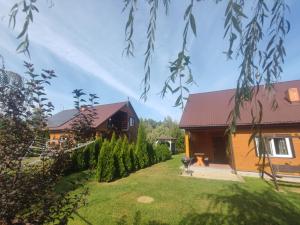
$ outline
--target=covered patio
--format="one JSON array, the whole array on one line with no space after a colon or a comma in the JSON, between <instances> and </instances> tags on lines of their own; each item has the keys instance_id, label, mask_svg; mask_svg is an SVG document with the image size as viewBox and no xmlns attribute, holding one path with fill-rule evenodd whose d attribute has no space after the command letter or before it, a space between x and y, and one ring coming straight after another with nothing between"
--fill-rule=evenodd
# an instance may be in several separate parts
<instances>
[{"instance_id":1,"label":"covered patio","mask_svg":"<svg viewBox=\"0 0 300 225\"><path fill-rule=\"evenodd\" d=\"M210 167L214 167L220 169L231 168L232 162L230 145L228 145L228 137L225 133L225 129L217 128L219 129L204 129L206 130L196 129L186 130L185 135L185 151L186 157L193 158L195 162L194 166Z\"/></svg>"}]
</instances>

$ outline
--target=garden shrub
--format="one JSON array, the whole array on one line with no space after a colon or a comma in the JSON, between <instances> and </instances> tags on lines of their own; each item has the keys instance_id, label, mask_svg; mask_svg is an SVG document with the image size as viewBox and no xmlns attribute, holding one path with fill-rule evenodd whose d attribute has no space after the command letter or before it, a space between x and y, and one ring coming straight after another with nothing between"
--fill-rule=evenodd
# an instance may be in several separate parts
<instances>
[{"instance_id":1,"label":"garden shrub","mask_svg":"<svg viewBox=\"0 0 300 225\"><path fill-rule=\"evenodd\" d=\"M98 161L96 175L98 181L101 182L109 182L113 180L114 179L115 171L114 156L113 151L111 148L111 143L105 140L102 145L99 156Z\"/></svg>"},{"instance_id":2,"label":"garden shrub","mask_svg":"<svg viewBox=\"0 0 300 225\"><path fill-rule=\"evenodd\" d=\"M130 155L131 167L131 171L135 171L138 167L137 163L136 165L137 161L137 158L135 154L135 145L136 144L132 143L128 145L128 151Z\"/></svg>"},{"instance_id":3,"label":"garden shrub","mask_svg":"<svg viewBox=\"0 0 300 225\"><path fill-rule=\"evenodd\" d=\"M115 143L116 145L117 140L115 132L113 132L110 142L110 145L111 149L114 149Z\"/></svg>"},{"instance_id":4,"label":"garden shrub","mask_svg":"<svg viewBox=\"0 0 300 225\"><path fill-rule=\"evenodd\" d=\"M170 151L167 145L163 144L159 144L155 146L155 151L156 161L158 162L165 161L172 158L170 157L172 156Z\"/></svg>"},{"instance_id":5,"label":"garden shrub","mask_svg":"<svg viewBox=\"0 0 300 225\"><path fill-rule=\"evenodd\" d=\"M123 159L124 165L127 172L128 173L129 173L133 170L132 167L133 167L132 164L131 156L128 140L126 136L123 139L122 145L122 149Z\"/></svg>"},{"instance_id":6,"label":"garden shrub","mask_svg":"<svg viewBox=\"0 0 300 225\"><path fill-rule=\"evenodd\" d=\"M155 148L155 152L156 158L158 162L165 161L169 159L171 159L171 153L167 145L163 144L157 144Z\"/></svg>"},{"instance_id":7,"label":"garden shrub","mask_svg":"<svg viewBox=\"0 0 300 225\"><path fill-rule=\"evenodd\" d=\"M92 145L89 150L90 150L89 157L89 168L95 168L97 165L99 154L101 147L103 141L101 137L98 137L95 141L95 142L90 145Z\"/></svg>"},{"instance_id":8,"label":"garden shrub","mask_svg":"<svg viewBox=\"0 0 300 225\"><path fill-rule=\"evenodd\" d=\"M152 165L156 163L156 162L155 158L156 160L154 149L152 144L148 143L147 144L147 150L149 165Z\"/></svg>"},{"instance_id":9,"label":"garden shrub","mask_svg":"<svg viewBox=\"0 0 300 225\"><path fill-rule=\"evenodd\" d=\"M147 145L145 129L144 125L141 122L138 129L138 133L136 147L135 153L137 157L137 165L139 169L145 168L145 167L149 166L149 159L147 149Z\"/></svg>"},{"instance_id":10,"label":"garden shrub","mask_svg":"<svg viewBox=\"0 0 300 225\"><path fill-rule=\"evenodd\" d=\"M123 142L121 138L119 138L116 142L116 143L113 150L114 157L115 173L115 177L125 177L127 174L123 160L123 156L122 143Z\"/></svg>"},{"instance_id":11,"label":"garden shrub","mask_svg":"<svg viewBox=\"0 0 300 225\"><path fill-rule=\"evenodd\" d=\"M85 157L86 159L85 152L85 147L82 147L75 150L74 151L71 155L71 163L70 170L74 172L84 170L86 168L86 164Z\"/></svg>"}]
</instances>

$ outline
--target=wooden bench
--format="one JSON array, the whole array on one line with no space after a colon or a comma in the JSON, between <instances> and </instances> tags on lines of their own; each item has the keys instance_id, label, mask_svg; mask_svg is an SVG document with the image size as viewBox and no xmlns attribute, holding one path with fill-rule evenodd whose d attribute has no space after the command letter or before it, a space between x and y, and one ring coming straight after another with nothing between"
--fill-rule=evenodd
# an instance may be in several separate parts
<instances>
[{"instance_id":1,"label":"wooden bench","mask_svg":"<svg viewBox=\"0 0 300 225\"><path fill-rule=\"evenodd\" d=\"M300 166L294 166L286 164L285 165L273 164L272 163L272 167L276 177L281 178L285 176L291 176L288 174L293 174L295 175L291 175L293 176L298 177L300 177ZM295 173L298 173L296 176ZM285 173L286 174L281 174L283 173ZM278 174L279 172L280 174Z\"/></svg>"}]
</instances>

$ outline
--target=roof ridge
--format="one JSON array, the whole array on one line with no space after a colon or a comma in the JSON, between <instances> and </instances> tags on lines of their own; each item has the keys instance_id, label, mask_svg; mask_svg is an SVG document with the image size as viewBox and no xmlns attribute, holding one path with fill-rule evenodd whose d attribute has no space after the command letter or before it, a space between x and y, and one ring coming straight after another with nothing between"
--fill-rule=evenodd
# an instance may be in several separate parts
<instances>
[{"instance_id":1,"label":"roof ridge","mask_svg":"<svg viewBox=\"0 0 300 225\"><path fill-rule=\"evenodd\" d=\"M227 92L236 90L236 88L231 88L227 89L224 89L212 91L206 91L197 93L193 93L189 94L190 96L193 95L205 94L214 93L225 92L225 91ZM294 79L296 80L281 81L273 83L275 85L279 85L287 83L300 82L300 79ZM263 84L259 85L260 87L265 85Z\"/></svg>"},{"instance_id":2,"label":"roof ridge","mask_svg":"<svg viewBox=\"0 0 300 225\"><path fill-rule=\"evenodd\" d=\"M94 107L105 106L110 105L123 103L124 104L128 102L129 101L121 101L123 102L118 102L112 103L102 104L94 105ZM73 110L76 110L76 108L71 108L67 109L64 109L56 113L57 114L61 112Z\"/></svg>"}]
</instances>

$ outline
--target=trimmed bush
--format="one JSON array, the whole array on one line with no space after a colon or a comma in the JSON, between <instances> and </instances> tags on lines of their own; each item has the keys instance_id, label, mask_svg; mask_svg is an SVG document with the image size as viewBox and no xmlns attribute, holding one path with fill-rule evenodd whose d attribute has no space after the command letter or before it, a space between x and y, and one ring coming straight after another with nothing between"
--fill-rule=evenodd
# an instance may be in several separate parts
<instances>
[{"instance_id":1,"label":"trimmed bush","mask_svg":"<svg viewBox=\"0 0 300 225\"><path fill-rule=\"evenodd\" d=\"M97 165L99 154L101 147L103 141L101 137L100 137L98 138L97 138L93 144L90 145L92 145L89 149L89 168L95 168Z\"/></svg>"},{"instance_id":2,"label":"trimmed bush","mask_svg":"<svg viewBox=\"0 0 300 225\"><path fill-rule=\"evenodd\" d=\"M122 143L123 142L121 138L120 137L117 141L113 150L115 166L115 177L125 177L127 174L123 160L123 156Z\"/></svg>"},{"instance_id":3,"label":"trimmed bush","mask_svg":"<svg viewBox=\"0 0 300 225\"><path fill-rule=\"evenodd\" d=\"M135 171L138 167L136 163L137 162L137 158L135 154L135 145L136 144L132 143L130 145L129 143L128 150L128 151L130 155L131 167L131 171Z\"/></svg>"},{"instance_id":4,"label":"trimmed bush","mask_svg":"<svg viewBox=\"0 0 300 225\"><path fill-rule=\"evenodd\" d=\"M117 141L116 134L113 132L110 142L110 145L111 149L114 149L114 147Z\"/></svg>"},{"instance_id":5,"label":"trimmed bush","mask_svg":"<svg viewBox=\"0 0 300 225\"><path fill-rule=\"evenodd\" d=\"M105 140L102 145L99 156L98 161L96 176L96 177L99 182L109 182L113 180L114 179L115 171L114 156L113 151L111 148L111 143Z\"/></svg>"},{"instance_id":6,"label":"trimmed bush","mask_svg":"<svg viewBox=\"0 0 300 225\"><path fill-rule=\"evenodd\" d=\"M128 140L126 136L123 138L122 147L122 152L124 165L127 172L128 173L130 173L133 169L132 163L130 150Z\"/></svg>"},{"instance_id":7,"label":"trimmed bush","mask_svg":"<svg viewBox=\"0 0 300 225\"><path fill-rule=\"evenodd\" d=\"M85 152L85 147L83 147L75 150L71 155L71 163L70 170L73 172L84 170L86 168L86 164L85 157L86 159Z\"/></svg>"},{"instance_id":8,"label":"trimmed bush","mask_svg":"<svg viewBox=\"0 0 300 225\"><path fill-rule=\"evenodd\" d=\"M163 144L158 144L155 148L155 152L156 160L157 162L166 161L166 160L171 159L171 153L168 147L169 146L167 146Z\"/></svg>"},{"instance_id":9,"label":"trimmed bush","mask_svg":"<svg viewBox=\"0 0 300 225\"><path fill-rule=\"evenodd\" d=\"M148 143L147 144L147 152L149 161L149 165L152 165L156 163L156 158L154 149L152 144Z\"/></svg>"},{"instance_id":10,"label":"trimmed bush","mask_svg":"<svg viewBox=\"0 0 300 225\"><path fill-rule=\"evenodd\" d=\"M149 166L149 159L147 149L147 145L145 129L143 123L140 123L138 130L138 133L136 147L135 153L137 157L137 161L136 162L139 169L145 168L145 167Z\"/></svg>"}]
</instances>

